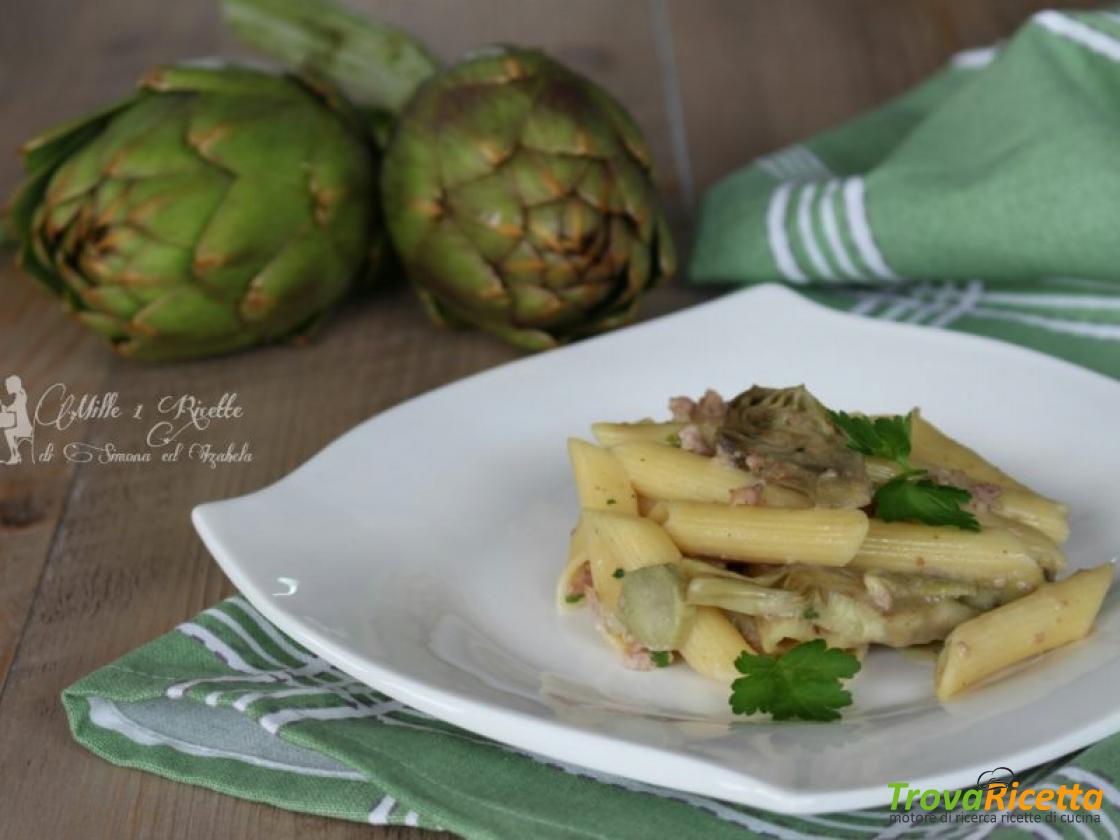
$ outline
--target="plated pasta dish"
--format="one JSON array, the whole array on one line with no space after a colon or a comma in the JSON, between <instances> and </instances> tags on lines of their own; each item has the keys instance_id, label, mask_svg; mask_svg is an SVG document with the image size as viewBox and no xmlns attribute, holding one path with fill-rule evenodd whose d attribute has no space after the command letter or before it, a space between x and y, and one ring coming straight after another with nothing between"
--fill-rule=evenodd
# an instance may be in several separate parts
<instances>
[{"instance_id":1,"label":"plated pasta dish","mask_svg":"<svg viewBox=\"0 0 1120 840\"><path fill-rule=\"evenodd\" d=\"M710 389L700 399L672 398L669 421L603 422L592 425L595 443L571 438L568 448L581 510L558 587L558 606L565 611L584 609L627 666L641 671L682 664L731 688L730 705L738 713L768 712L776 719L834 720L852 698L841 682L853 676L870 645L923 649L937 655L934 692L943 701L1046 651L1086 636L1113 578L1109 564L1067 575L1061 546L1069 536L1068 507L1023 485L930 423L918 409L897 416L871 416L828 409L803 387L753 387L728 401Z\"/></svg>"}]
</instances>

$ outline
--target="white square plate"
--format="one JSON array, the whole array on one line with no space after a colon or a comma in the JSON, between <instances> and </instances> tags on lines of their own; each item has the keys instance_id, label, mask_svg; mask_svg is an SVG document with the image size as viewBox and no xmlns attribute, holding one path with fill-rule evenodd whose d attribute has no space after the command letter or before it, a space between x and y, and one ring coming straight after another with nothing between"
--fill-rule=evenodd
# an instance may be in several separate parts
<instances>
[{"instance_id":1,"label":"white square plate","mask_svg":"<svg viewBox=\"0 0 1120 840\"><path fill-rule=\"evenodd\" d=\"M564 447L568 435L587 436L593 420L663 416L668 396L714 387L729 396L755 383L782 386L803 382L832 407L898 413L920 404L927 416L1042 492L1072 503L1071 565L1078 568L1114 559L1119 545L1120 384L1034 352L980 338L847 316L817 306L778 286L763 286L620 332L494 369L402 404L358 426L280 482L251 495L198 507L193 520L204 541L230 579L267 618L317 654L365 683L437 717L509 744L587 768L780 812L807 813L866 807L889 801L888 782L904 780L927 789L974 785L979 772L1003 766L1020 771L1120 730L1120 611L1111 597L1092 636L960 701L941 706L932 696L932 664L887 651L874 651L851 686L855 701L838 724L733 721L727 705L728 689L678 667L646 673L628 672L596 634L586 612L557 616L551 596L577 510Z\"/></svg>"}]
</instances>

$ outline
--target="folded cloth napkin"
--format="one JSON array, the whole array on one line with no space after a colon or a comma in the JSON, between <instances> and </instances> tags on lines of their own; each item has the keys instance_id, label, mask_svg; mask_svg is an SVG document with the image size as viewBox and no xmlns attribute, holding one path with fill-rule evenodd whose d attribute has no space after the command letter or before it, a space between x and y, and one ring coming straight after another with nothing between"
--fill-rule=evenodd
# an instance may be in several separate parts
<instances>
[{"instance_id":1,"label":"folded cloth napkin","mask_svg":"<svg viewBox=\"0 0 1120 840\"><path fill-rule=\"evenodd\" d=\"M74 737L92 752L114 763L287 809L376 824L398 824L447 829L471 838L611 838L703 837L708 838L867 838L887 836L966 838L978 825L936 822L891 825L889 808L807 817L782 816L585 770L511 748L438 721L352 680L282 634L241 597L231 597L165 635L80 680L62 694ZM1047 822L1045 837L1095 836L1103 827L1114 837L1120 818L1120 740L1119 736L1018 776L1023 788L1078 783L1108 792L1099 827ZM996 824L989 836L1024 836L1022 826Z\"/></svg>"},{"instance_id":2,"label":"folded cloth napkin","mask_svg":"<svg viewBox=\"0 0 1120 840\"><path fill-rule=\"evenodd\" d=\"M955 328L1027 344L1117 377L1120 371L1120 12L1066 13L1048 10L1032 17L1004 47L960 53L943 71L896 100L819 136L757 160L716 184L704 199L689 273L696 282L784 281L833 306L891 319Z\"/></svg>"}]
</instances>

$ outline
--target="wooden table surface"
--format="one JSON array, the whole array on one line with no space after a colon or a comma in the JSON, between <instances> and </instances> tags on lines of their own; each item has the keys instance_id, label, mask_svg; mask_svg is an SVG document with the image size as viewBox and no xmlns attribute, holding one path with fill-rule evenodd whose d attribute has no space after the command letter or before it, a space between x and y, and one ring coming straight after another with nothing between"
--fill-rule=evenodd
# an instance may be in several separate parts
<instances>
[{"instance_id":1,"label":"wooden table surface","mask_svg":"<svg viewBox=\"0 0 1120 840\"><path fill-rule=\"evenodd\" d=\"M253 491L281 477L357 422L412 396L515 357L515 352L480 334L440 332L428 325L403 285L390 286L338 313L310 346L276 346L209 361L154 367L115 358L64 314L58 304L12 268L6 256L0 266L0 377L19 374L32 401L56 382L73 394L117 392L121 405L153 404L164 395L192 395L210 404L233 392L245 414L217 437L250 446L253 461L210 468L200 462L131 464L70 463L57 456L50 463L0 467L0 838L296 837L412 837L415 830L372 828L291 813L111 766L73 744L58 697L64 686L173 626L233 591L192 530L187 515L196 503ZM1044 2L1040 0L621 0L472 0L364 0L358 5L413 31L448 58L482 43L500 41L540 45L607 86L634 113L654 148L674 226L685 243L693 207L702 190L727 169L877 104L930 73L955 51L1003 38ZM30 134L121 95L149 65L194 55L242 54L223 33L213 0L138 0L5 0L0 36L0 193L8 194L20 175L13 151ZM36 447L82 441L142 451L147 424L93 418L61 430L39 430ZM699 301L702 294L675 283L651 296L643 315L657 315Z\"/></svg>"}]
</instances>

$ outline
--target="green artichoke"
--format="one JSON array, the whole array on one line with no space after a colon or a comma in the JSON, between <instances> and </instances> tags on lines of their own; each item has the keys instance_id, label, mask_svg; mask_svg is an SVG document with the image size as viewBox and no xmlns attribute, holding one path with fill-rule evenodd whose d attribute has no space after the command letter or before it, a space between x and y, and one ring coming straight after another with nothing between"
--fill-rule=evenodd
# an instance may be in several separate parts
<instances>
[{"instance_id":1,"label":"green artichoke","mask_svg":"<svg viewBox=\"0 0 1120 840\"><path fill-rule=\"evenodd\" d=\"M537 51L498 47L475 54L426 80L406 105L385 154L382 183L386 222L400 257L430 312L439 320L471 323L526 349L545 349L568 339L608 329L629 321L641 294L674 270L674 247L651 180L651 156L630 115L599 87Z\"/></svg>"},{"instance_id":2,"label":"green artichoke","mask_svg":"<svg viewBox=\"0 0 1120 840\"><path fill-rule=\"evenodd\" d=\"M295 79L229 66L178 65L151 71L132 98L31 141L25 150L28 179L14 197L10 210L12 226L20 241L20 263L69 304L79 319L108 339L120 354L150 360L169 360L220 353L303 332L346 292L367 264L377 228L376 159L361 124L330 91Z\"/></svg>"}]
</instances>

